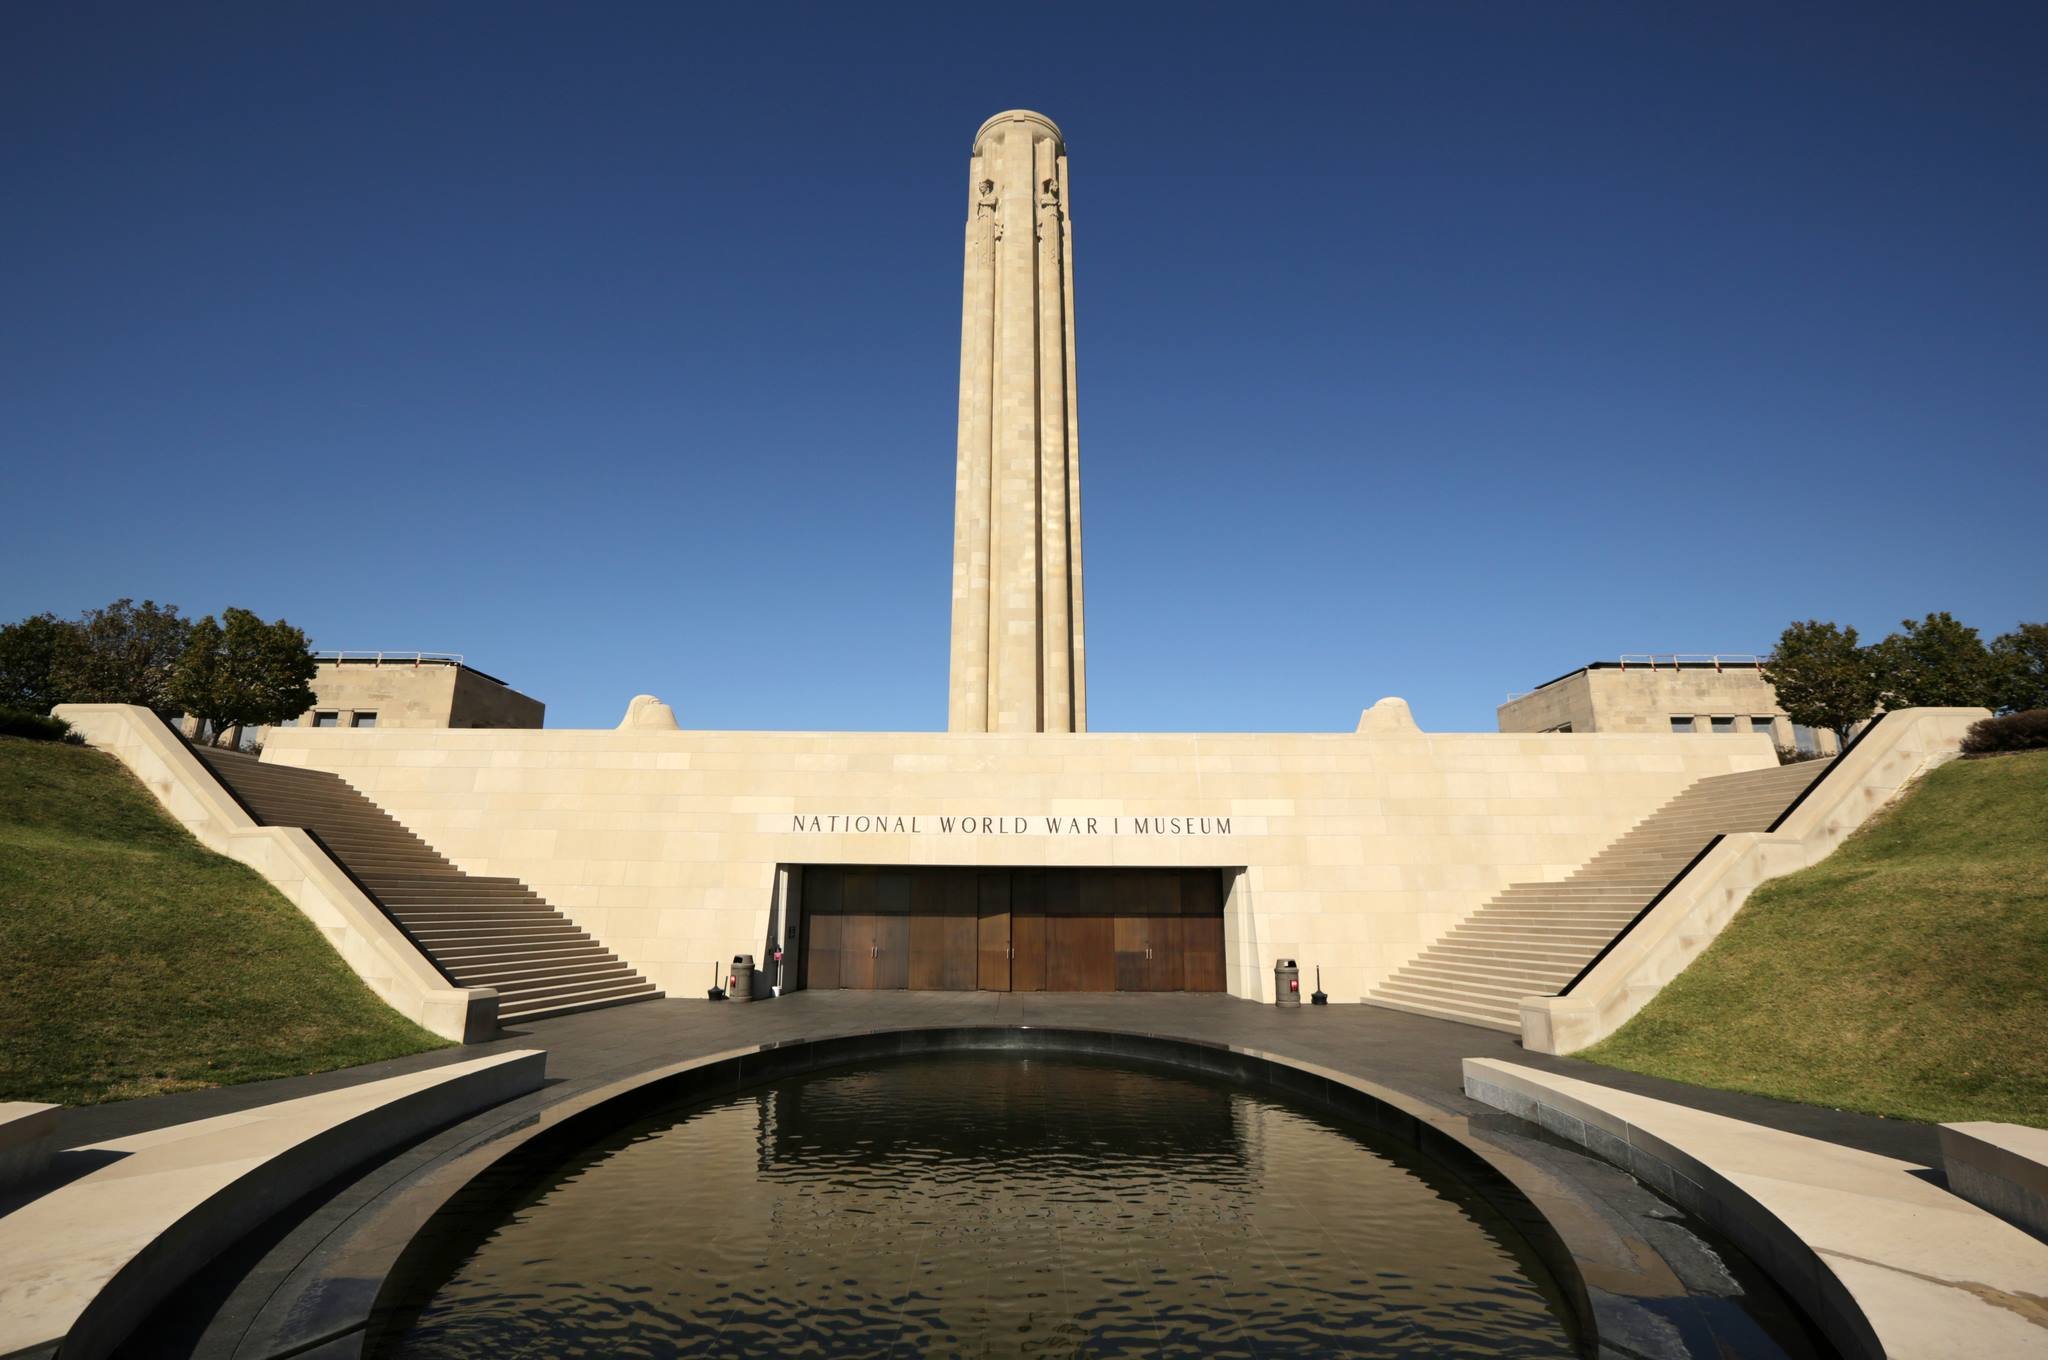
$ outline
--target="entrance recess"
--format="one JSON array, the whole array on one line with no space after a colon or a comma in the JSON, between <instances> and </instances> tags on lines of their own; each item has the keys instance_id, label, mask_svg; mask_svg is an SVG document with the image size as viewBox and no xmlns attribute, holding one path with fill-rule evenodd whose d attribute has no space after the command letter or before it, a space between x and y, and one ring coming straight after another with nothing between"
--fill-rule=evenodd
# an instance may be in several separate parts
<instances>
[{"instance_id":1,"label":"entrance recess","mask_svg":"<svg viewBox=\"0 0 2048 1360\"><path fill-rule=\"evenodd\" d=\"M801 978L809 988L1034 991L1220 991L1225 990L1221 872L1214 869L1023 869L806 866L803 877Z\"/></svg>"}]
</instances>

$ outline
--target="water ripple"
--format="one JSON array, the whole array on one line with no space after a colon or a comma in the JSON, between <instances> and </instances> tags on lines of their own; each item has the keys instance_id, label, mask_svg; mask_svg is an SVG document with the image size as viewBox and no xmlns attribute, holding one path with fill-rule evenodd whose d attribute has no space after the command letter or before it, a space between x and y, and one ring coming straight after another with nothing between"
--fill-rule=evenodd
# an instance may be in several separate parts
<instances>
[{"instance_id":1,"label":"water ripple","mask_svg":"<svg viewBox=\"0 0 2048 1360\"><path fill-rule=\"evenodd\" d=\"M1573 1348L1543 1294L1456 1184L1434 1169L1301 1110L1202 1079L1066 1058L964 1055L830 1071L639 1122L605 1139L526 1194L434 1293L389 1353L404 1360L585 1356L964 1357L1566 1357Z\"/></svg>"}]
</instances>

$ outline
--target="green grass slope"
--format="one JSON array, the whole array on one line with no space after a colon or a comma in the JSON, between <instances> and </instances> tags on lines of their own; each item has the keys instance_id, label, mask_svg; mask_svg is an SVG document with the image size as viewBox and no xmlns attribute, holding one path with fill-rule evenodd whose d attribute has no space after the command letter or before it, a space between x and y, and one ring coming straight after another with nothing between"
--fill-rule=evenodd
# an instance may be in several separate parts
<instances>
[{"instance_id":1,"label":"green grass slope","mask_svg":"<svg viewBox=\"0 0 2048 1360\"><path fill-rule=\"evenodd\" d=\"M350 971L313 925L254 871L202 848L113 756L81 747L0 737L0 1098L81 1104L332 1069L445 1046L446 1041L393 1012Z\"/></svg>"},{"instance_id":2,"label":"green grass slope","mask_svg":"<svg viewBox=\"0 0 2048 1360\"><path fill-rule=\"evenodd\" d=\"M1621 1031L1577 1057L1696 1084L1929 1122L1984 1119L2048 1126L2048 851L2048 750L1949 763L1935 771L1820 864L1760 887L1711 947Z\"/></svg>"}]
</instances>

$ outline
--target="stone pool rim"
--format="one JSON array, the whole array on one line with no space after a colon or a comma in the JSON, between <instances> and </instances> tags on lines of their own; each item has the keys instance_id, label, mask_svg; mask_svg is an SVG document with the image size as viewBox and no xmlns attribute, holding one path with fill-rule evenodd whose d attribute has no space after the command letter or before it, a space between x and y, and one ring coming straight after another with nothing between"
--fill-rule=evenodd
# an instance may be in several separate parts
<instances>
[{"instance_id":1,"label":"stone pool rim","mask_svg":"<svg viewBox=\"0 0 2048 1360\"><path fill-rule=\"evenodd\" d=\"M343 1261L335 1261L289 1305L301 1328L314 1321L315 1344L361 1333L363 1355L380 1356L423 1295L443 1242L444 1212L491 1177L528 1175L566 1159L630 1121L670 1105L707 1103L788 1077L873 1061L978 1052L1103 1058L1219 1079L1250 1093L1271 1092L1411 1149L1469 1188L1514 1239L1508 1249L1524 1247L1548 1277L1532 1281L1553 1302L1570 1344L1587 1355L1600 1348L1600 1315L1586 1286L1585 1269L1611 1257L1612 1241L1587 1220L1570 1189L1512 1151L1471 1137L1471 1119L1342 1071L1257 1048L1155 1033L1077 1027L999 1023L888 1028L778 1041L707 1054L645 1070L557 1103L478 1140L365 1208L370 1218Z\"/></svg>"}]
</instances>

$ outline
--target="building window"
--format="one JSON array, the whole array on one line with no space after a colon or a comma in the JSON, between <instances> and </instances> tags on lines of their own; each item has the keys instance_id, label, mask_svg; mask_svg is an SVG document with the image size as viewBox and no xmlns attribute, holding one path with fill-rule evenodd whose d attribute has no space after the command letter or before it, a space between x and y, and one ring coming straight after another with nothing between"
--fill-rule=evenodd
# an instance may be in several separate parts
<instances>
[{"instance_id":1,"label":"building window","mask_svg":"<svg viewBox=\"0 0 2048 1360\"><path fill-rule=\"evenodd\" d=\"M337 712L331 711L316 711L313 716L313 726L317 728L330 728L339 726L339 716Z\"/></svg>"},{"instance_id":2,"label":"building window","mask_svg":"<svg viewBox=\"0 0 2048 1360\"><path fill-rule=\"evenodd\" d=\"M1819 746L1816 730L1810 726L1795 724L1793 729L1795 748L1802 753L1812 754L1818 752Z\"/></svg>"},{"instance_id":3,"label":"building window","mask_svg":"<svg viewBox=\"0 0 2048 1360\"><path fill-rule=\"evenodd\" d=\"M283 727L295 727L299 725L300 721L299 717L295 716L284 720L277 725Z\"/></svg>"},{"instance_id":4,"label":"building window","mask_svg":"<svg viewBox=\"0 0 2048 1360\"><path fill-rule=\"evenodd\" d=\"M1733 734L1735 730L1735 720L1732 716L1715 716L1711 718L1711 729L1714 734Z\"/></svg>"},{"instance_id":5,"label":"building window","mask_svg":"<svg viewBox=\"0 0 2048 1360\"><path fill-rule=\"evenodd\" d=\"M1693 716L1674 716L1670 719L1671 731L1675 734L1690 734L1696 732L1696 722Z\"/></svg>"},{"instance_id":6,"label":"building window","mask_svg":"<svg viewBox=\"0 0 2048 1360\"><path fill-rule=\"evenodd\" d=\"M374 728L377 724L377 714L373 712L364 712L358 711L353 714L351 720L351 726L357 728Z\"/></svg>"},{"instance_id":7,"label":"building window","mask_svg":"<svg viewBox=\"0 0 2048 1360\"><path fill-rule=\"evenodd\" d=\"M1564 722L1548 728L1542 729L1542 733L1570 733L1574 730L1571 722Z\"/></svg>"},{"instance_id":8,"label":"building window","mask_svg":"<svg viewBox=\"0 0 2048 1360\"><path fill-rule=\"evenodd\" d=\"M1750 720L1752 731L1770 736L1775 739L1775 718L1768 715L1752 716Z\"/></svg>"}]
</instances>

